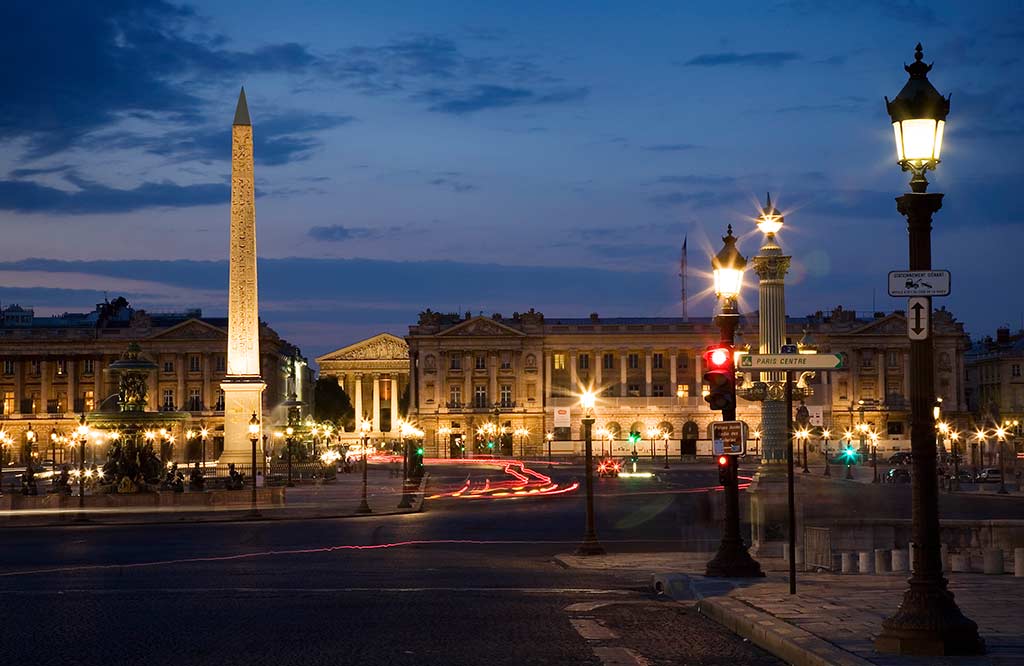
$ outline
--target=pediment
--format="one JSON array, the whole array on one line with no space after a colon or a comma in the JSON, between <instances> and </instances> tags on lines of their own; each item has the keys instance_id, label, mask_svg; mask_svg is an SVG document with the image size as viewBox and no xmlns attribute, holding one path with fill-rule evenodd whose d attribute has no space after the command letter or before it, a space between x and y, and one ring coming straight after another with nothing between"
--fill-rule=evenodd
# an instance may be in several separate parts
<instances>
[{"instance_id":1,"label":"pediment","mask_svg":"<svg viewBox=\"0 0 1024 666\"><path fill-rule=\"evenodd\" d=\"M907 331L907 323L906 319L902 314L896 313L892 313L882 318L874 320L863 326L845 333L843 335L859 335L864 334L887 335L906 335Z\"/></svg>"},{"instance_id":2,"label":"pediment","mask_svg":"<svg viewBox=\"0 0 1024 666\"><path fill-rule=\"evenodd\" d=\"M227 337L227 332L220 328L204 322L198 319L189 319L149 337L152 339L174 340L223 339Z\"/></svg>"},{"instance_id":3,"label":"pediment","mask_svg":"<svg viewBox=\"0 0 1024 666\"><path fill-rule=\"evenodd\" d=\"M367 360L396 360L409 361L409 351L408 344L402 339L389 333L382 333L365 340L360 341L317 358L317 363L322 363L326 361Z\"/></svg>"},{"instance_id":4,"label":"pediment","mask_svg":"<svg viewBox=\"0 0 1024 666\"><path fill-rule=\"evenodd\" d=\"M439 336L452 337L467 337L471 336L486 337L500 336L505 337L509 336L524 337L524 333L494 320L479 316L463 322L439 334Z\"/></svg>"}]
</instances>

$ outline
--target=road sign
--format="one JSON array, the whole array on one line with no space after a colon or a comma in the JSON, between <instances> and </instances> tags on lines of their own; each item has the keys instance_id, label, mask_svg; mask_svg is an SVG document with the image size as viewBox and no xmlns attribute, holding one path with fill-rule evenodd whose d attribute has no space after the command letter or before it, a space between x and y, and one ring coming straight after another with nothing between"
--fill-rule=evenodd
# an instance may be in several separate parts
<instances>
[{"instance_id":1,"label":"road sign","mask_svg":"<svg viewBox=\"0 0 1024 666\"><path fill-rule=\"evenodd\" d=\"M742 370L836 370L845 368L845 354L821 353L819 354L742 354L739 358L738 368Z\"/></svg>"},{"instance_id":2,"label":"road sign","mask_svg":"<svg viewBox=\"0 0 1024 666\"><path fill-rule=\"evenodd\" d=\"M951 276L949 271L943 270L934 270L930 271L889 271L888 294L893 297L933 296L947 296L950 292Z\"/></svg>"},{"instance_id":3,"label":"road sign","mask_svg":"<svg viewBox=\"0 0 1024 666\"><path fill-rule=\"evenodd\" d=\"M930 334L930 325L931 305L929 297L913 297L908 299L907 319L908 321L908 336L911 341L917 341L926 340Z\"/></svg>"},{"instance_id":4,"label":"road sign","mask_svg":"<svg viewBox=\"0 0 1024 666\"><path fill-rule=\"evenodd\" d=\"M798 346L793 344L785 344L781 346L780 353L785 354L798 354Z\"/></svg>"},{"instance_id":5,"label":"road sign","mask_svg":"<svg viewBox=\"0 0 1024 666\"><path fill-rule=\"evenodd\" d=\"M712 423L712 429L713 451L714 455L741 455L745 454L746 426L743 421L722 421Z\"/></svg>"}]
</instances>

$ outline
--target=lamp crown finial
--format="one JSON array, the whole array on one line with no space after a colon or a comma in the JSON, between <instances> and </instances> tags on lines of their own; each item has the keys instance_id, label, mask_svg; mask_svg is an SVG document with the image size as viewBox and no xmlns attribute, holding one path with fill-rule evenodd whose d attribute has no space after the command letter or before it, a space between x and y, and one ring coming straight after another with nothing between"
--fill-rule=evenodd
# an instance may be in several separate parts
<instances>
[{"instance_id":1,"label":"lamp crown finial","mask_svg":"<svg viewBox=\"0 0 1024 666\"><path fill-rule=\"evenodd\" d=\"M917 43L915 50L914 61L912 64L904 66L905 70L909 73L912 79L918 79L927 78L927 74L932 68L933 64L927 64L923 62L923 48L921 43Z\"/></svg>"}]
</instances>

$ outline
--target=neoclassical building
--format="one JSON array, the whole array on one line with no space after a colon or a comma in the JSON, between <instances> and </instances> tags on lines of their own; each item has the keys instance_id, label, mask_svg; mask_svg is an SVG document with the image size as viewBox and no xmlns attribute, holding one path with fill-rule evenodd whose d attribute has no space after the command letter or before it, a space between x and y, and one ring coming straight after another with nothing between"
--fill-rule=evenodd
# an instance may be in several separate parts
<instances>
[{"instance_id":1,"label":"neoclassical building","mask_svg":"<svg viewBox=\"0 0 1024 666\"><path fill-rule=\"evenodd\" d=\"M361 419L370 421L372 425L371 433L375 437L394 433L396 420L402 415L401 402L409 388L410 366L408 345L402 338L386 333L382 333L316 358L322 377L334 377L349 397L355 410L357 431ZM355 438L358 434L342 434L342 439Z\"/></svg>"},{"instance_id":2,"label":"neoclassical building","mask_svg":"<svg viewBox=\"0 0 1024 666\"><path fill-rule=\"evenodd\" d=\"M188 412L190 418L178 428L183 431L205 423L211 430L211 452L219 452L225 403L219 385L226 372L227 319L203 317L199 309L176 313L150 313L132 308L124 298L98 304L92 312L37 318L32 309L11 305L0 311L0 427L18 443L8 453L12 459L20 456L30 423L42 450L37 455L50 458L50 433L68 435L76 426L81 412L116 410L116 379L106 371L110 364L120 358L130 343L139 343L144 358L157 364L157 370L149 376L148 411ZM283 415L279 404L292 393L305 402L303 418L312 406L312 374L299 349L282 339L274 330L260 322L260 367L267 386L263 396L264 415L273 422ZM188 459L183 432L175 432L178 444L172 451L176 460Z\"/></svg>"},{"instance_id":3,"label":"neoclassical building","mask_svg":"<svg viewBox=\"0 0 1024 666\"><path fill-rule=\"evenodd\" d=\"M588 386L600 391L595 424L595 445L626 454L628 432L641 433L640 453L664 452L665 440L651 442L647 433L656 430L669 435L668 445L672 454L709 451L709 424L721 415L708 409L703 397L703 350L718 339L718 329L710 318L601 318L597 313L585 318L550 318L532 310L506 318L437 313L427 309L407 335L412 376L410 415L427 432L426 445L440 455L457 454L459 444L478 451L485 443L476 433L483 424L497 422L507 433L526 428L528 436L505 435L505 451L542 453L547 432L553 436L556 451L577 446L582 433L577 394ZM814 393L806 402L812 423L840 432L853 423L868 422L881 436L882 448L909 448L909 348L906 319L902 312L858 314L841 308L787 321L791 342L801 341L822 351L847 354L847 369L803 378ZM943 309L934 314L936 349L936 392L943 397L946 417L956 419L964 412L963 357L968 341L962 325ZM743 318L737 347L757 341L757 315L753 312ZM760 421L760 404L740 399L737 416L756 429Z\"/></svg>"}]
</instances>

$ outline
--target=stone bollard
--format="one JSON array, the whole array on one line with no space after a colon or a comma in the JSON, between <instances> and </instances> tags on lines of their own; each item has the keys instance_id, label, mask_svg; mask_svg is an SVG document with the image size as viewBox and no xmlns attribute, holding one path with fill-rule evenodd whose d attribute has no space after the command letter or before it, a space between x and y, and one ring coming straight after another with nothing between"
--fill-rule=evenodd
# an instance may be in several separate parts
<instances>
[{"instance_id":1,"label":"stone bollard","mask_svg":"<svg viewBox=\"0 0 1024 666\"><path fill-rule=\"evenodd\" d=\"M856 573L856 569L854 563L854 552L841 552L841 573L848 574Z\"/></svg>"},{"instance_id":2,"label":"stone bollard","mask_svg":"<svg viewBox=\"0 0 1024 666\"><path fill-rule=\"evenodd\" d=\"M1002 575L1004 572L1004 559L1002 549L998 548L986 549L983 554L983 570L984 574L993 575Z\"/></svg>"},{"instance_id":3,"label":"stone bollard","mask_svg":"<svg viewBox=\"0 0 1024 666\"><path fill-rule=\"evenodd\" d=\"M892 570L893 573L907 573L909 570L909 550L905 549L894 549L891 554Z\"/></svg>"},{"instance_id":4,"label":"stone bollard","mask_svg":"<svg viewBox=\"0 0 1024 666\"><path fill-rule=\"evenodd\" d=\"M870 574L874 573L874 568L873 551L860 551L859 554L858 571L862 574Z\"/></svg>"},{"instance_id":5,"label":"stone bollard","mask_svg":"<svg viewBox=\"0 0 1024 666\"><path fill-rule=\"evenodd\" d=\"M952 571L956 573L967 573L971 572L971 560L969 552L962 552L950 555L950 562Z\"/></svg>"},{"instance_id":6,"label":"stone bollard","mask_svg":"<svg viewBox=\"0 0 1024 666\"><path fill-rule=\"evenodd\" d=\"M1014 548L1014 577L1024 577L1024 548Z\"/></svg>"},{"instance_id":7,"label":"stone bollard","mask_svg":"<svg viewBox=\"0 0 1024 666\"><path fill-rule=\"evenodd\" d=\"M889 551L885 549L874 549L874 567L875 573L880 574L888 573L890 570Z\"/></svg>"}]
</instances>

